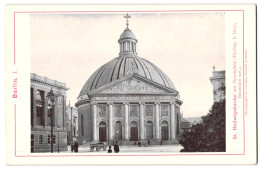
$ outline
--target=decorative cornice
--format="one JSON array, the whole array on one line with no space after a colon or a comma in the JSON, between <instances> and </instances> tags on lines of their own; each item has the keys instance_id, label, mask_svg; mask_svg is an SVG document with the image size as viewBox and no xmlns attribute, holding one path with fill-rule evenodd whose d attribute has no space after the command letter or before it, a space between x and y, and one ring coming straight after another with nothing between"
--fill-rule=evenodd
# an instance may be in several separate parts
<instances>
[{"instance_id":1,"label":"decorative cornice","mask_svg":"<svg viewBox=\"0 0 260 169\"><path fill-rule=\"evenodd\" d=\"M90 102L89 100L81 100L77 102L76 101L75 105L77 108L81 105L86 104Z\"/></svg>"},{"instance_id":2,"label":"decorative cornice","mask_svg":"<svg viewBox=\"0 0 260 169\"><path fill-rule=\"evenodd\" d=\"M93 102L93 101L89 104L93 105L97 105L97 102Z\"/></svg>"},{"instance_id":3,"label":"decorative cornice","mask_svg":"<svg viewBox=\"0 0 260 169\"><path fill-rule=\"evenodd\" d=\"M34 73L31 73L30 76L31 82L32 82L45 85L46 86L52 86L57 88L60 89L68 90L70 88L67 88L65 83L62 83L55 80L49 79L50 78L40 76Z\"/></svg>"},{"instance_id":4,"label":"decorative cornice","mask_svg":"<svg viewBox=\"0 0 260 169\"><path fill-rule=\"evenodd\" d=\"M184 102L179 99L176 99L176 103L181 106L183 103Z\"/></svg>"}]
</instances>

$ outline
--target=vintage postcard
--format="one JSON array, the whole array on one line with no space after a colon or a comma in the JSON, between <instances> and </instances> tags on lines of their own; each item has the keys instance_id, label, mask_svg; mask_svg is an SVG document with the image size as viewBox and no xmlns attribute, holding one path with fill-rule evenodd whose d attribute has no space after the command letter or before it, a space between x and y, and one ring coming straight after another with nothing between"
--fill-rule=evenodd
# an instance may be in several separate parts
<instances>
[{"instance_id":1,"label":"vintage postcard","mask_svg":"<svg viewBox=\"0 0 260 169\"><path fill-rule=\"evenodd\" d=\"M257 164L256 126L256 6L252 4L236 5L231 5L6 5L6 144L6 164L11 165L74 165L137 164Z\"/></svg>"}]
</instances>

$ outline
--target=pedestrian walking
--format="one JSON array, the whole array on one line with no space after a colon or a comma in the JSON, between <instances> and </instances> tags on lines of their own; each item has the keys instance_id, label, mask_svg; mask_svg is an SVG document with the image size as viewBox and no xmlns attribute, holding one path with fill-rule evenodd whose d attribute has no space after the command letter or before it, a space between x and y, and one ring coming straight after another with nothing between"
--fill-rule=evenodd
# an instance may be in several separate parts
<instances>
[{"instance_id":1,"label":"pedestrian walking","mask_svg":"<svg viewBox=\"0 0 260 169\"><path fill-rule=\"evenodd\" d=\"M110 145L107 153L112 153L112 150Z\"/></svg>"},{"instance_id":2,"label":"pedestrian walking","mask_svg":"<svg viewBox=\"0 0 260 169\"><path fill-rule=\"evenodd\" d=\"M78 150L78 146L79 148L78 142L75 142L74 146L74 150L77 154Z\"/></svg>"},{"instance_id":3,"label":"pedestrian walking","mask_svg":"<svg viewBox=\"0 0 260 169\"><path fill-rule=\"evenodd\" d=\"M75 151L74 150L74 144L75 143L71 142L71 152Z\"/></svg>"},{"instance_id":4,"label":"pedestrian walking","mask_svg":"<svg viewBox=\"0 0 260 169\"><path fill-rule=\"evenodd\" d=\"M150 145L150 140L148 140L148 145Z\"/></svg>"},{"instance_id":5,"label":"pedestrian walking","mask_svg":"<svg viewBox=\"0 0 260 169\"><path fill-rule=\"evenodd\" d=\"M162 145L163 141L164 140L161 140L160 145Z\"/></svg>"},{"instance_id":6,"label":"pedestrian walking","mask_svg":"<svg viewBox=\"0 0 260 169\"><path fill-rule=\"evenodd\" d=\"M114 152L117 153L119 152L119 146L117 140L114 146Z\"/></svg>"}]
</instances>

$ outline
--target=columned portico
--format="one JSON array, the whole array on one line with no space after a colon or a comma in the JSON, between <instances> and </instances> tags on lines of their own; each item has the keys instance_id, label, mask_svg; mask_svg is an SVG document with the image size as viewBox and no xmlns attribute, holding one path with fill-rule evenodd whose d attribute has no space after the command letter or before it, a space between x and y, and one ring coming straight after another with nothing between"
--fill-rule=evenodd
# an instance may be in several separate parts
<instances>
[{"instance_id":1,"label":"columned portico","mask_svg":"<svg viewBox=\"0 0 260 169\"><path fill-rule=\"evenodd\" d=\"M170 126L170 139L172 140L176 140L176 118L175 107L175 103L172 102L170 105L171 105L170 112L171 110L170 117L171 121Z\"/></svg>"},{"instance_id":2,"label":"columned portico","mask_svg":"<svg viewBox=\"0 0 260 169\"><path fill-rule=\"evenodd\" d=\"M97 122L97 116L96 118L97 114L97 104L96 103L92 103L92 115L93 121L92 119L93 126L92 130L93 128L92 136L93 134L93 141L97 141L97 131L96 126L97 128L96 120Z\"/></svg>"},{"instance_id":3,"label":"columned portico","mask_svg":"<svg viewBox=\"0 0 260 169\"><path fill-rule=\"evenodd\" d=\"M139 103L140 107L140 113L139 118L140 122L139 120L140 126L140 128L139 126L140 130L140 135L139 139L142 140L144 140L144 103L142 102Z\"/></svg>"},{"instance_id":4,"label":"columned portico","mask_svg":"<svg viewBox=\"0 0 260 169\"><path fill-rule=\"evenodd\" d=\"M109 141L112 141L113 139L113 104L112 103L108 103L109 107L109 127L108 131L109 129L109 135L108 133L109 137Z\"/></svg>"}]
</instances>

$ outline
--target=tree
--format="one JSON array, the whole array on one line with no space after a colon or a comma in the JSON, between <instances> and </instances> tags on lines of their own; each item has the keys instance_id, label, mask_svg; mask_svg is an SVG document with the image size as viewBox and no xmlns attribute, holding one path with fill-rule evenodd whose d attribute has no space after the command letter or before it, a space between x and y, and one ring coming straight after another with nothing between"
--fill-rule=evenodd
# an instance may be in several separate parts
<instances>
[{"instance_id":1,"label":"tree","mask_svg":"<svg viewBox=\"0 0 260 169\"><path fill-rule=\"evenodd\" d=\"M202 117L202 123L197 124L192 126L190 131L185 131L182 136L179 142L179 143L185 148L180 151L183 152L225 152L226 150L226 141L225 116L225 100L223 101L214 103L211 109L207 115Z\"/></svg>"}]
</instances>

